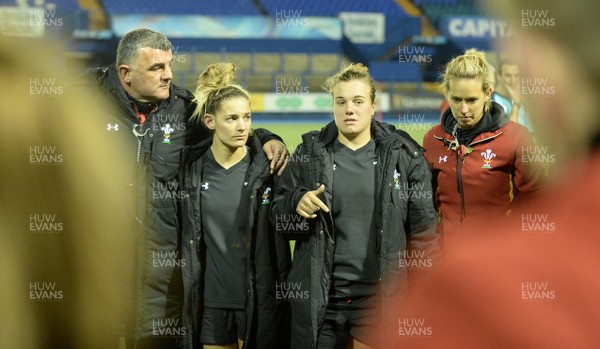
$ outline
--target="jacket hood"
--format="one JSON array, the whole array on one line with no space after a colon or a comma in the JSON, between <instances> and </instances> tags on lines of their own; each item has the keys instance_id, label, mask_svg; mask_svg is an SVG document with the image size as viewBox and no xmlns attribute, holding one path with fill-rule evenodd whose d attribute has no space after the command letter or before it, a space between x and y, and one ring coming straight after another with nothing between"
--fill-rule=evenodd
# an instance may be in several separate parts
<instances>
[{"instance_id":1,"label":"jacket hood","mask_svg":"<svg viewBox=\"0 0 600 349\"><path fill-rule=\"evenodd\" d=\"M373 119L370 126L372 136L375 142L379 144L386 144L398 140L402 140L402 142L407 144L411 148L415 147L419 149L422 147L405 131L396 129L394 126L389 124L380 122ZM334 142L338 135L338 129L334 121L332 121L319 131L312 131L305 134L303 136L304 141L308 141L312 137L317 138L319 142L323 144L323 146L327 146Z\"/></svg>"},{"instance_id":2,"label":"jacket hood","mask_svg":"<svg viewBox=\"0 0 600 349\"><path fill-rule=\"evenodd\" d=\"M476 135L485 132L492 132L504 126L509 120L502 106L496 102L492 102L490 110L484 113L481 122L477 128ZM449 108L443 113L441 124L443 130L451 135L457 122L454 117L450 108Z\"/></svg>"}]
</instances>

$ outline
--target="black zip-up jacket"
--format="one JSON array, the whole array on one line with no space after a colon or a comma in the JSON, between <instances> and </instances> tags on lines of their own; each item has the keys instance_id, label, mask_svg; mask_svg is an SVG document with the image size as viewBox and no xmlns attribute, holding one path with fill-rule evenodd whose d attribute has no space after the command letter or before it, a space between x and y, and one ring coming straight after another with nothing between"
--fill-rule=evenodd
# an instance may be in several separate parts
<instances>
[{"instance_id":1,"label":"black zip-up jacket","mask_svg":"<svg viewBox=\"0 0 600 349\"><path fill-rule=\"evenodd\" d=\"M333 157L332 144L339 134L335 123L331 122L320 131L313 131L303 135L303 141L292 156L276 189L271 215L272 223L281 228L277 233L287 238L296 240L293 263L288 278L289 286L309 293L305 300L290 300L292 315L292 347L301 349L316 348L318 335L324 320L330 291L335 243L335 225L330 212L318 211L316 218L294 226L276 223L287 221L299 222L300 218L295 211L300 200L305 193L324 184L326 189L321 199L328 207L332 207ZM407 266L402 260L407 248L424 251L422 258L432 259L439 249L436 228L436 214L434 210L431 189L431 175L422 153L422 148L405 132L396 130L393 126L373 121L371 125L372 136L376 144L376 227L380 280L377 293L378 313L383 315L387 309L394 309L385 303L395 295L406 293Z\"/></svg>"},{"instance_id":2,"label":"black zip-up jacket","mask_svg":"<svg viewBox=\"0 0 600 349\"><path fill-rule=\"evenodd\" d=\"M135 319L131 321L128 339L133 341L138 348L192 348L193 316L191 309L191 294L197 275L195 255L185 255L195 241L191 238L182 234L178 202L186 193L180 189L177 177L182 150L186 145L195 144L211 136L205 128L190 123L189 119L195 107L192 93L171 83L169 98L160 102L143 124L139 123L132 104L120 82L115 65L107 67L90 69L74 83L75 88L96 88L102 93L109 95L121 112L119 115L106 115L107 125L106 132L128 134L133 147L122 151L130 153L132 173L130 184L134 191L138 205L136 214L139 226L137 251L131 251L138 266L132 281L133 294L136 310ZM264 130L258 133L262 142L280 138ZM90 112L103 113L92 109Z\"/></svg>"},{"instance_id":3,"label":"black zip-up jacket","mask_svg":"<svg viewBox=\"0 0 600 349\"><path fill-rule=\"evenodd\" d=\"M269 220L269 210L273 195L274 175L269 175L269 161L263 151L259 140L251 135L247 143L251 160L245 179L246 184L242 197L248 209L248 214L245 234L251 243L247 261L247 272L245 283L247 295L245 310L247 331L244 338L244 348L285 349L289 338L288 304L277 299L276 289L286 279L291 263L289 243L275 234ZM199 261L197 276L201 275L203 257L201 245L203 238L200 191L202 182L203 156L209 149L213 139L206 139L195 146L186 149L183 154L182 163L183 169L180 173L182 187L187 194L181 203L183 235L193 238L194 243L186 254L195 255L194 260ZM200 314L203 306L201 288L202 280L198 280L198 284L193 287L193 311L196 317ZM202 343L196 342L195 347L200 348ZM197 333L201 328L195 327Z\"/></svg>"}]
</instances>

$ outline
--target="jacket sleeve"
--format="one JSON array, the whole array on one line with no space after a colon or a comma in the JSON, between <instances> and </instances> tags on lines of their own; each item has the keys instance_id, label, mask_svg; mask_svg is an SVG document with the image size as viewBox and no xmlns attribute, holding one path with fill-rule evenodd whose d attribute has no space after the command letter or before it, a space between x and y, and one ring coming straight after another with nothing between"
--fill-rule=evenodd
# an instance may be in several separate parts
<instances>
[{"instance_id":1,"label":"jacket sleeve","mask_svg":"<svg viewBox=\"0 0 600 349\"><path fill-rule=\"evenodd\" d=\"M408 238L408 249L415 250L423 251L426 258L437 258L440 251L440 241L439 234L437 230L437 218L433 203L433 194L431 172L421 150L414 147L409 147L407 152L402 152L400 156L400 161L406 164L408 185L409 190L407 208L407 219L405 224L405 228Z\"/></svg>"},{"instance_id":2,"label":"jacket sleeve","mask_svg":"<svg viewBox=\"0 0 600 349\"><path fill-rule=\"evenodd\" d=\"M304 175L302 170L308 165L308 156L303 144L300 144L291 157L283 173L280 178L276 180L274 200L271 206L270 219L275 228L277 234L288 240L296 240L308 237L308 229L303 229L308 227L308 222L296 212L296 208L299 202L305 193L309 191L304 185L303 176L307 176L308 170Z\"/></svg>"},{"instance_id":3,"label":"jacket sleeve","mask_svg":"<svg viewBox=\"0 0 600 349\"><path fill-rule=\"evenodd\" d=\"M263 145L268 142L272 140L276 140L281 142L285 144L283 141L283 139L279 136L265 129L261 128L258 128L253 130L253 134L258 138Z\"/></svg>"},{"instance_id":4,"label":"jacket sleeve","mask_svg":"<svg viewBox=\"0 0 600 349\"><path fill-rule=\"evenodd\" d=\"M424 156L431 175L431 181L433 200L434 208L437 213L439 209L439 200L437 191L438 187L437 178L437 172L434 172L433 165L428 158L428 152L431 146L431 142L433 135L432 130L428 130L423 139Z\"/></svg>"}]
</instances>

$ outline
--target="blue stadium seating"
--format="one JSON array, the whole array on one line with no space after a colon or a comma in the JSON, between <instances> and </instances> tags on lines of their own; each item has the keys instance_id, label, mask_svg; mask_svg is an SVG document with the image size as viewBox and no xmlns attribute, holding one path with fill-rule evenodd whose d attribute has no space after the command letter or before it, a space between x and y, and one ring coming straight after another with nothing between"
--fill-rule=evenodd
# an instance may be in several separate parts
<instances>
[{"instance_id":1,"label":"blue stadium seating","mask_svg":"<svg viewBox=\"0 0 600 349\"><path fill-rule=\"evenodd\" d=\"M250 0L179 0L175 1L155 0L132 1L122 0L101 0L102 4L105 10L108 14L146 14L169 15L208 15L215 16L238 15L260 15L260 12Z\"/></svg>"},{"instance_id":2,"label":"blue stadium seating","mask_svg":"<svg viewBox=\"0 0 600 349\"><path fill-rule=\"evenodd\" d=\"M69 37L74 29L87 29L89 22L89 16L88 12L80 8L77 0L52 0L43 2L40 4L34 4L34 1L27 1L27 6L34 7L41 7L44 9L48 30L46 30L46 35L61 37ZM0 0L0 6L20 6L17 0Z\"/></svg>"},{"instance_id":3,"label":"blue stadium seating","mask_svg":"<svg viewBox=\"0 0 600 349\"><path fill-rule=\"evenodd\" d=\"M475 0L415 0L415 4L421 8L433 24L437 26L442 18L447 16L458 15L466 16L475 15L480 15L479 11L475 3Z\"/></svg>"},{"instance_id":4,"label":"blue stadium seating","mask_svg":"<svg viewBox=\"0 0 600 349\"><path fill-rule=\"evenodd\" d=\"M389 62L374 62L370 65L369 69L374 79L381 82L397 82L402 83L407 82L420 83L422 80L421 68L419 64L401 64Z\"/></svg>"},{"instance_id":5,"label":"blue stadium seating","mask_svg":"<svg viewBox=\"0 0 600 349\"><path fill-rule=\"evenodd\" d=\"M387 15L398 16L408 16L398 4L393 0L338 0L326 1L304 0L260 0L260 2L271 16L276 16L277 11L294 11L301 10L301 16L332 16L337 17L340 12L348 11L351 12L382 12Z\"/></svg>"},{"instance_id":6,"label":"blue stadium seating","mask_svg":"<svg viewBox=\"0 0 600 349\"><path fill-rule=\"evenodd\" d=\"M34 6L39 6L46 7L51 6L51 4L55 5L56 11L63 13L72 12L80 10L80 7L77 0L53 0L47 1L41 5L36 5ZM19 6L17 0L0 0L0 6ZM34 5L34 1L27 1L29 7Z\"/></svg>"}]
</instances>

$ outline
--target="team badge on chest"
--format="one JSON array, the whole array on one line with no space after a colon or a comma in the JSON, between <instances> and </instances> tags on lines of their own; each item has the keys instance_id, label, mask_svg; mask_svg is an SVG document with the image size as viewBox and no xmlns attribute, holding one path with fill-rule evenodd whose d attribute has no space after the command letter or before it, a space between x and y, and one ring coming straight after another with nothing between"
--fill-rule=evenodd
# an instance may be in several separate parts
<instances>
[{"instance_id":1,"label":"team badge on chest","mask_svg":"<svg viewBox=\"0 0 600 349\"><path fill-rule=\"evenodd\" d=\"M487 168L487 169L491 168L491 165L492 159L496 157L496 154L491 151L493 150L489 149L486 149L486 151L481 153L482 158L483 156L484 162L482 168Z\"/></svg>"},{"instance_id":2,"label":"team badge on chest","mask_svg":"<svg viewBox=\"0 0 600 349\"><path fill-rule=\"evenodd\" d=\"M271 191L271 187L267 187L264 191L262 195L261 194L262 201L261 203L262 205L266 205L270 204L269 196Z\"/></svg>"},{"instance_id":3,"label":"team badge on chest","mask_svg":"<svg viewBox=\"0 0 600 349\"><path fill-rule=\"evenodd\" d=\"M163 132L163 138L164 138L162 143L165 144L171 144L171 140L170 139L171 135L174 130L169 123L168 123L161 127L161 129Z\"/></svg>"},{"instance_id":4,"label":"team badge on chest","mask_svg":"<svg viewBox=\"0 0 600 349\"><path fill-rule=\"evenodd\" d=\"M398 170L394 170L394 174L393 178L394 182L394 189L398 190L401 189L399 182L400 175L401 174L396 171Z\"/></svg>"}]
</instances>

